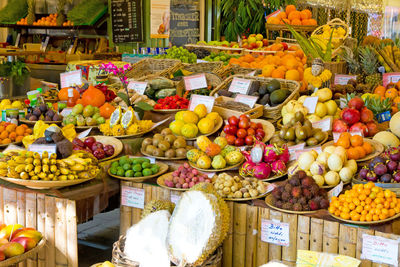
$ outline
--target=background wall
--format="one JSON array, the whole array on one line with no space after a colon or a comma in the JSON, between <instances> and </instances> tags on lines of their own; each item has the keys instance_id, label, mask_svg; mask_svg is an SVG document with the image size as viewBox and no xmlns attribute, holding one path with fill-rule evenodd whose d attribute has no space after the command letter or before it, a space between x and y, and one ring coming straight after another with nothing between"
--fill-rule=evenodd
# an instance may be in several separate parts
<instances>
[{"instance_id":1,"label":"background wall","mask_svg":"<svg viewBox=\"0 0 400 267\"><path fill-rule=\"evenodd\" d=\"M5 42L7 37L7 32L9 31L5 28L0 28L0 42ZM0 9L7 5L8 0L1 0L0 3Z\"/></svg>"}]
</instances>

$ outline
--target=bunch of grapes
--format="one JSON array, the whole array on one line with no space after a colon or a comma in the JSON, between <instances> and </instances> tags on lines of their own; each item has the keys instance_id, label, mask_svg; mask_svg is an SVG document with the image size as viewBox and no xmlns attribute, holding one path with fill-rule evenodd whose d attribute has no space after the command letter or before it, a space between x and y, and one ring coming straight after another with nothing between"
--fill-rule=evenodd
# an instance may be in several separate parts
<instances>
[{"instance_id":1,"label":"bunch of grapes","mask_svg":"<svg viewBox=\"0 0 400 267\"><path fill-rule=\"evenodd\" d=\"M195 63L197 62L197 58L196 54L190 52L186 49L182 47L178 47L174 46L173 47L167 50L166 54L156 56L155 58L166 59L178 59L182 61L184 63Z\"/></svg>"}]
</instances>

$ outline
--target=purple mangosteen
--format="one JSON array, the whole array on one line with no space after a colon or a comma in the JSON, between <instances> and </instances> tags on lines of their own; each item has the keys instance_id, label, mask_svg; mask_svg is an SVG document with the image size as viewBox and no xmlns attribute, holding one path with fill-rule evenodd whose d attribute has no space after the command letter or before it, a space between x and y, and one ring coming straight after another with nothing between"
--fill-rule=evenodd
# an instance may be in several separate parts
<instances>
[{"instance_id":1,"label":"purple mangosteen","mask_svg":"<svg viewBox=\"0 0 400 267\"><path fill-rule=\"evenodd\" d=\"M400 172L395 172L393 176L393 178L396 182L400 182Z\"/></svg>"},{"instance_id":2,"label":"purple mangosteen","mask_svg":"<svg viewBox=\"0 0 400 267\"><path fill-rule=\"evenodd\" d=\"M368 166L369 166L370 169L373 169L376 164L379 163L386 163L386 161L383 157L377 156L379 157L376 157L370 162Z\"/></svg>"},{"instance_id":3,"label":"purple mangosteen","mask_svg":"<svg viewBox=\"0 0 400 267\"><path fill-rule=\"evenodd\" d=\"M383 183L390 183L392 179L392 176L389 174L385 174L383 175L378 179Z\"/></svg>"},{"instance_id":4,"label":"purple mangosteen","mask_svg":"<svg viewBox=\"0 0 400 267\"><path fill-rule=\"evenodd\" d=\"M387 173L387 169L386 165L385 165L382 163L379 163L375 164L373 171L374 171L376 175L380 176L385 174Z\"/></svg>"},{"instance_id":5,"label":"purple mangosteen","mask_svg":"<svg viewBox=\"0 0 400 267\"><path fill-rule=\"evenodd\" d=\"M391 172L395 171L395 169L396 171L398 167L398 163L396 161L390 160L389 160L387 164L385 165L387 165L387 169Z\"/></svg>"},{"instance_id":6,"label":"purple mangosteen","mask_svg":"<svg viewBox=\"0 0 400 267\"><path fill-rule=\"evenodd\" d=\"M368 169L364 167L364 168L361 169L358 176L360 180L365 180L368 172L369 171Z\"/></svg>"},{"instance_id":7,"label":"purple mangosteen","mask_svg":"<svg viewBox=\"0 0 400 267\"><path fill-rule=\"evenodd\" d=\"M368 171L368 173L366 175L366 180L369 181L376 182L378 177L377 176L373 171Z\"/></svg>"},{"instance_id":8,"label":"purple mangosteen","mask_svg":"<svg viewBox=\"0 0 400 267\"><path fill-rule=\"evenodd\" d=\"M399 162L400 160L400 153L399 149L395 148L391 150L389 154L389 157L391 160Z\"/></svg>"}]
</instances>

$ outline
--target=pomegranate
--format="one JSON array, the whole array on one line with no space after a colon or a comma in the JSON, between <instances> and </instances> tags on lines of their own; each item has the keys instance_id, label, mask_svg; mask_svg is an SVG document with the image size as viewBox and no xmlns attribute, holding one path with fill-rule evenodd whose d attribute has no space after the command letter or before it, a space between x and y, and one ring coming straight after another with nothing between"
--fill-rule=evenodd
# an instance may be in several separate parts
<instances>
[{"instance_id":1,"label":"pomegranate","mask_svg":"<svg viewBox=\"0 0 400 267\"><path fill-rule=\"evenodd\" d=\"M366 107L363 107L361 111L361 122L366 123L372 121L374 117L373 114L373 112Z\"/></svg>"},{"instance_id":2,"label":"pomegranate","mask_svg":"<svg viewBox=\"0 0 400 267\"><path fill-rule=\"evenodd\" d=\"M366 136L370 137L373 136L379 132L378 125L373 121L371 121L366 124L366 125L368 129L368 135Z\"/></svg>"},{"instance_id":3,"label":"pomegranate","mask_svg":"<svg viewBox=\"0 0 400 267\"><path fill-rule=\"evenodd\" d=\"M364 105L364 101L359 97L355 97L349 100L351 101L348 102L348 106L349 108L353 108L359 110L361 110Z\"/></svg>"},{"instance_id":4,"label":"pomegranate","mask_svg":"<svg viewBox=\"0 0 400 267\"><path fill-rule=\"evenodd\" d=\"M342 120L338 119L335 119L333 122L333 126L332 131L335 132L339 132L339 133L343 132L347 132L349 128L347 124Z\"/></svg>"},{"instance_id":5,"label":"pomegranate","mask_svg":"<svg viewBox=\"0 0 400 267\"><path fill-rule=\"evenodd\" d=\"M360 121L360 113L358 110L351 108L346 108L341 112L341 116L344 121L345 122L350 125L352 125Z\"/></svg>"},{"instance_id":6,"label":"pomegranate","mask_svg":"<svg viewBox=\"0 0 400 267\"><path fill-rule=\"evenodd\" d=\"M350 132L362 132L364 136L368 136L368 129L366 125L360 122L358 122L354 124L350 127Z\"/></svg>"}]
</instances>

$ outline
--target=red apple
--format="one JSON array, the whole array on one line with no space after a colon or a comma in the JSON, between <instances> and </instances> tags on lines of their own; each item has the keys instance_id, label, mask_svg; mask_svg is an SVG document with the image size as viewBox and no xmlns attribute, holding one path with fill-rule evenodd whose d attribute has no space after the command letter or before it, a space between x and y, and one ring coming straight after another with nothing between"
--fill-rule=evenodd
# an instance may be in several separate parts
<instances>
[{"instance_id":1,"label":"red apple","mask_svg":"<svg viewBox=\"0 0 400 267\"><path fill-rule=\"evenodd\" d=\"M249 44L247 42L242 44L242 48L249 49Z\"/></svg>"},{"instance_id":2,"label":"red apple","mask_svg":"<svg viewBox=\"0 0 400 267\"><path fill-rule=\"evenodd\" d=\"M262 40L263 42L263 46L268 46L269 44L269 43L268 39L264 39Z\"/></svg>"},{"instance_id":3,"label":"red apple","mask_svg":"<svg viewBox=\"0 0 400 267\"><path fill-rule=\"evenodd\" d=\"M247 131L247 135L250 136L254 136L256 132L255 132L254 128L248 128Z\"/></svg>"},{"instance_id":4,"label":"red apple","mask_svg":"<svg viewBox=\"0 0 400 267\"><path fill-rule=\"evenodd\" d=\"M254 141L254 137L249 135L247 137L246 135L245 141L246 145L250 145L249 146L253 145Z\"/></svg>"},{"instance_id":5,"label":"red apple","mask_svg":"<svg viewBox=\"0 0 400 267\"><path fill-rule=\"evenodd\" d=\"M242 114L241 116L240 114L239 120L241 120L245 119L250 120L249 116L244 114Z\"/></svg>"},{"instance_id":6,"label":"red apple","mask_svg":"<svg viewBox=\"0 0 400 267\"><path fill-rule=\"evenodd\" d=\"M244 129L238 129L237 133L237 137L240 138L245 138L247 135L247 131Z\"/></svg>"},{"instance_id":7,"label":"red apple","mask_svg":"<svg viewBox=\"0 0 400 267\"><path fill-rule=\"evenodd\" d=\"M250 127L250 122L247 120L240 120L239 123L239 128L243 129L247 129L246 130Z\"/></svg>"},{"instance_id":8,"label":"red apple","mask_svg":"<svg viewBox=\"0 0 400 267\"><path fill-rule=\"evenodd\" d=\"M284 50L287 50L288 48L288 47L287 43L283 42L281 42L282 47L283 45Z\"/></svg>"},{"instance_id":9,"label":"red apple","mask_svg":"<svg viewBox=\"0 0 400 267\"><path fill-rule=\"evenodd\" d=\"M256 43L250 43L251 50L252 49L258 48L258 44Z\"/></svg>"},{"instance_id":10,"label":"red apple","mask_svg":"<svg viewBox=\"0 0 400 267\"><path fill-rule=\"evenodd\" d=\"M261 41L256 41L257 47L258 48L262 48L263 46L263 42Z\"/></svg>"},{"instance_id":11,"label":"red apple","mask_svg":"<svg viewBox=\"0 0 400 267\"><path fill-rule=\"evenodd\" d=\"M15 242L19 243L24 247L25 251L25 252L30 250L35 247L36 247L37 242L31 238L29 237L16 237L10 242Z\"/></svg>"}]
</instances>

